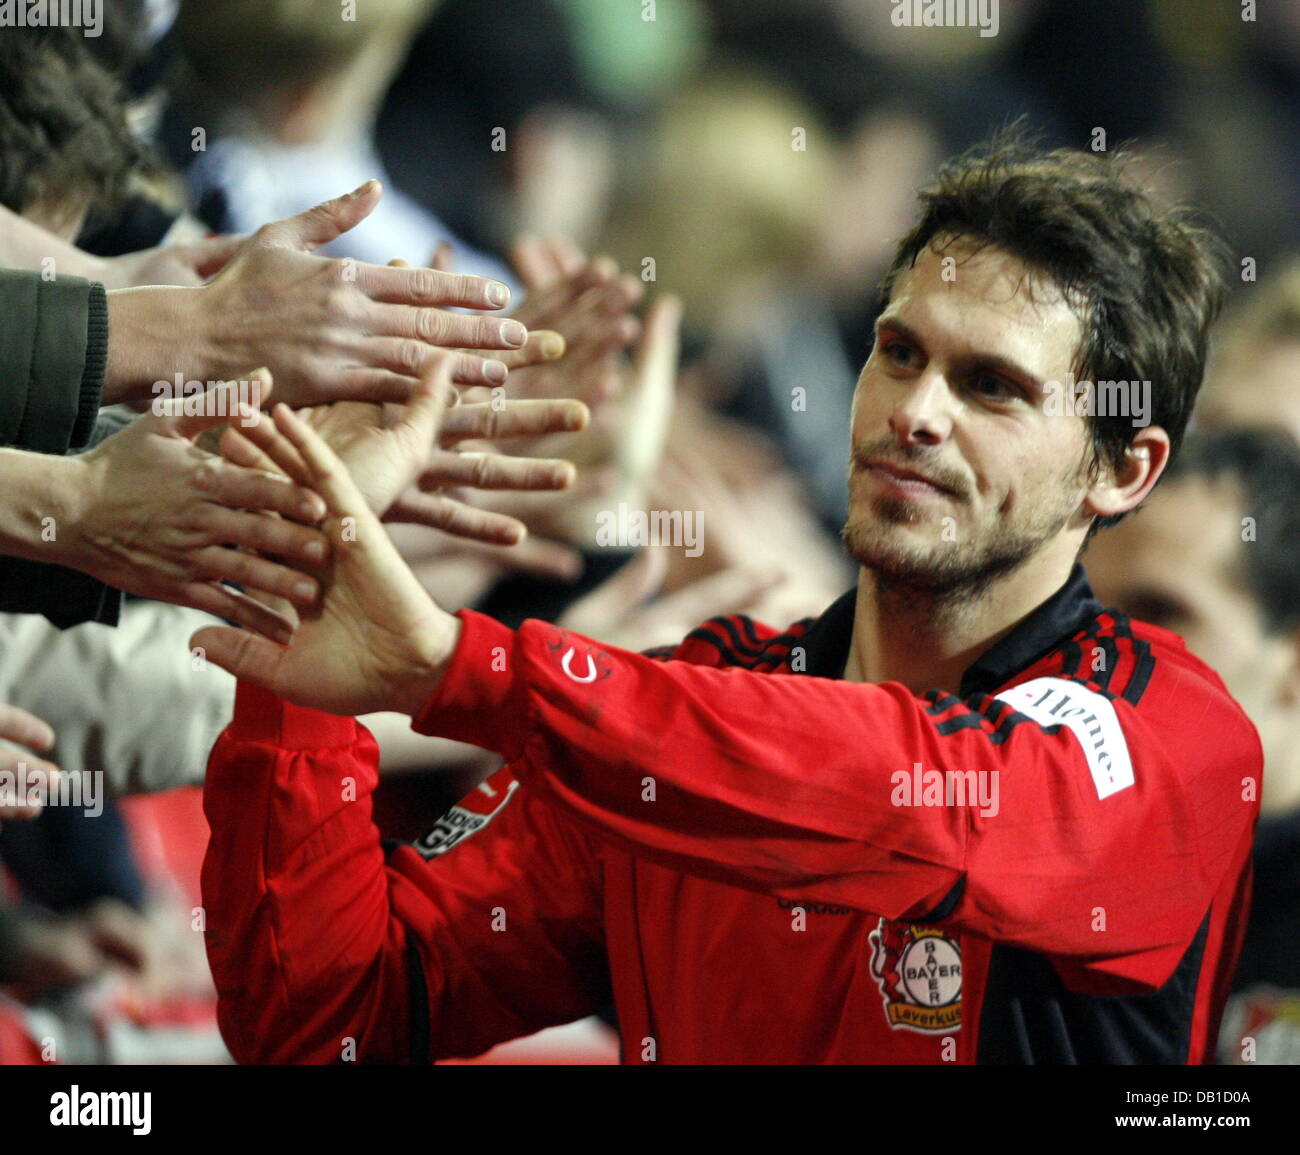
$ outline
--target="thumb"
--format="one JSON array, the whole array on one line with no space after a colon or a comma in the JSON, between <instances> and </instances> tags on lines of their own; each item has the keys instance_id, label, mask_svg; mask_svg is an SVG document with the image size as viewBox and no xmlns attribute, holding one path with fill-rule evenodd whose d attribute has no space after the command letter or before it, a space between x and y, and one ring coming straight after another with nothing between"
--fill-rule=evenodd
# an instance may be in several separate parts
<instances>
[{"instance_id":1,"label":"thumb","mask_svg":"<svg viewBox=\"0 0 1300 1155\"><path fill-rule=\"evenodd\" d=\"M638 375L644 387L646 378L658 378L662 389L665 379L669 388L675 381L680 344L680 331L683 315L681 299L671 296L664 296L655 301L648 312L635 360Z\"/></svg>"},{"instance_id":2,"label":"thumb","mask_svg":"<svg viewBox=\"0 0 1300 1155\"><path fill-rule=\"evenodd\" d=\"M284 648L252 632L228 626L208 626L195 631L190 640L190 650L201 652L205 659L238 678L272 691L276 689L277 674L286 652Z\"/></svg>"},{"instance_id":3,"label":"thumb","mask_svg":"<svg viewBox=\"0 0 1300 1155\"><path fill-rule=\"evenodd\" d=\"M174 432L187 439L193 439L205 430L230 423L238 418L244 423L254 420L271 394L273 383L269 370L264 367L256 370L247 379L217 382L202 394L174 404L178 410L182 404L183 410L170 414Z\"/></svg>"},{"instance_id":4,"label":"thumb","mask_svg":"<svg viewBox=\"0 0 1300 1155\"><path fill-rule=\"evenodd\" d=\"M453 246L445 240L441 240L430 258L429 267L438 271L449 272L453 270L455 262L455 252Z\"/></svg>"},{"instance_id":5,"label":"thumb","mask_svg":"<svg viewBox=\"0 0 1300 1155\"><path fill-rule=\"evenodd\" d=\"M351 193L329 200L289 218L273 223L269 229L273 245L311 251L332 241L360 224L376 208L382 194L382 184L377 180L373 179L366 182Z\"/></svg>"}]
</instances>

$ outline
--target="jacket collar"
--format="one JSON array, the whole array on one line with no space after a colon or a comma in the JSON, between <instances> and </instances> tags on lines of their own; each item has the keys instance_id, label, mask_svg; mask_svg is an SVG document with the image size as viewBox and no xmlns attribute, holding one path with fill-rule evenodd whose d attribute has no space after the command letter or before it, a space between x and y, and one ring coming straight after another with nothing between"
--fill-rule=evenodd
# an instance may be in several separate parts
<instances>
[{"instance_id":1,"label":"jacket collar","mask_svg":"<svg viewBox=\"0 0 1300 1155\"><path fill-rule=\"evenodd\" d=\"M960 687L961 697L992 692L1092 621L1104 609L1091 590L1082 564L1075 565L1066 583L964 671ZM855 617L856 586L841 596L809 627L803 638L807 672L814 676L842 678L850 647Z\"/></svg>"}]
</instances>

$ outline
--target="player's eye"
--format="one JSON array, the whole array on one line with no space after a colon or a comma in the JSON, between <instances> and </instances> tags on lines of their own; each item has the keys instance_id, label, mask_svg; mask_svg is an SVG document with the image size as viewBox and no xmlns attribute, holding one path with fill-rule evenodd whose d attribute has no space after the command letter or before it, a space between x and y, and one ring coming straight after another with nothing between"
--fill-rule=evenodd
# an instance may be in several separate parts
<instances>
[{"instance_id":1,"label":"player's eye","mask_svg":"<svg viewBox=\"0 0 1300 1155\"><path fill-rule=\"evenodd\" d=\"M980 374L973 377L970 382L970 390L982 399L993 402L1008 402L1020 396L1019 390L1002 378L991 374Z\"/></svg>"},{"instance_id":2,"label":"player's eye","mask_svg":"<svg viewBox=\"0 0 1300 1155\"><path fill-rule=\"evenodd\" d=\"M881 347L882 354L892 363L900 368L909 368L911 363L909 359L914 356L914 351L910 345L898 340L887 340Z\"/></svg>"}]
</instances>

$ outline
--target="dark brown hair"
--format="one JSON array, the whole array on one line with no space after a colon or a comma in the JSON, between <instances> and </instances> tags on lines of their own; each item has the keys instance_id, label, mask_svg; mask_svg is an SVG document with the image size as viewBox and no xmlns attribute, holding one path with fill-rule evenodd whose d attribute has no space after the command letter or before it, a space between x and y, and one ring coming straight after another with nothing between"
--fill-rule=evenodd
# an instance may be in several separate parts
<instances>
[{"instance_id":1,"label":"dark brown hair","mask_svg":"<svg viewBox=\"0 0 1300 1155\"><path fill-rule=\"evenodd\" d=\"M141 159L141 150L128 128L116 81L68 29L8 31L0 37L0 203L20 214L42 205L88 201L95 219L107 219L121 202L130 174Z\"/></svg>"},{"instance_id":2,"label":"dark brown hair","mask_svg":"<svg viewBox=\"0 0 1300 1155\"><path fill-rule=\"evenodd\" d=\"M1151 381L1151 421L1168 431L1173 459L1181 444L1206 367L1209 330L1225 299L1228 249L1221 237L1189 208L1165 205L1126 177L1125 167L1132 154L1122 148L1111 154L1063 149L1043 152L1018 123L942 167L932 183L920 191L921 214L913 229L902 239L881 287L881 308L887 306L898 278L932 242L955 238L1000 248L1019 258L1034 273L1044 273L1076 308L1084 332L1073 369L1077 380ZM1093 463L1119 467L1135 432L1129 416L1110 414L1091 417ZM1093 529L1117 523L1123 515L1094 520Z\"/></svg>"}]
</instances>

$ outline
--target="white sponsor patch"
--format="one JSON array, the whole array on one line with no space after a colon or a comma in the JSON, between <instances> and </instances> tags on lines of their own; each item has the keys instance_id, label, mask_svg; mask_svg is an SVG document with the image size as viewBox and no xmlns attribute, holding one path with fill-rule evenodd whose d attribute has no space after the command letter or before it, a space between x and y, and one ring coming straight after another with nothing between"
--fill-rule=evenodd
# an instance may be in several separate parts
<instances>
[{"instance_id":1,"label":"white sponsor patch","mask_svg":"<svg viewBox=\"0 0 1300 1155\"><path fill-rule=\"evenodd\" d=\"M1113 705L1109 699L1079 683L1053 677L1041 677L1006 690L995 697L1043 726L1066 725L1080 742L1100 799L1105 798L1134 784L1134 776L1130 753Z\"/></svg>"}]
</instances>

